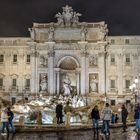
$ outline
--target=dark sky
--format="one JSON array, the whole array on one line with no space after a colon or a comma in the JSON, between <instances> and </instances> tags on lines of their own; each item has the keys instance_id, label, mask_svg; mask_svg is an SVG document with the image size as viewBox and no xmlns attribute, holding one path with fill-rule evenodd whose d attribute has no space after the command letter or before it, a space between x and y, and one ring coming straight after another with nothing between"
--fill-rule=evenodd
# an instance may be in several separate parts
<instances>
[{"instance_id":1,"label":"dark sky","mask_svg":"<svg viewBox=\"0 0 140 140\"><path fill-rule=\"evenodd\" d=\"M140 35L140 0L0 0L0 37L7 37L9 36L14 37L19 36L19 37L23 36L24 37L29 36L28 27L32 27L32 23L34 22L47 23L52 22L56 22L56 20L54 16L58 11L62 12L62 7L68 4L68 5L73 7L74 11L78 12L82 14L82 17L80 17L80 21L91 22L105 21L107 23L109 31L109 35Z\"/></svg>"}]
</instances>

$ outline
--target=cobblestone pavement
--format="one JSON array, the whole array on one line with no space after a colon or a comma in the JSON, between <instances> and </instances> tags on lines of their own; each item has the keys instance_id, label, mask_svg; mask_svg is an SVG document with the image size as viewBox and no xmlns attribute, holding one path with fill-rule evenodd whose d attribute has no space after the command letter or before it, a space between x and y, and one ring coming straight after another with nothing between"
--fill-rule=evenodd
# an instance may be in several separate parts
<instances>
[{"instance_id":1,"label":"cobblestone pavement","mask_svg":"<svg viewBox=\"0 0 140 140\"><path fill-rule=\"evenodd\" d=\"M99 132L98 138L96 135L95 138L92 130L83 130L71 131L55 132L39 132L21 133L17 133L14 135L10 134L9 136L1 136L1 138L0 140L140 140L140 136L131 130L134 128L129 128L127 132L123 133L122 134L122 130L119 128L114 128L116 129L111 129L111 135L108 137L106 137L100 133Z\"/></svg>"}]
</instances>

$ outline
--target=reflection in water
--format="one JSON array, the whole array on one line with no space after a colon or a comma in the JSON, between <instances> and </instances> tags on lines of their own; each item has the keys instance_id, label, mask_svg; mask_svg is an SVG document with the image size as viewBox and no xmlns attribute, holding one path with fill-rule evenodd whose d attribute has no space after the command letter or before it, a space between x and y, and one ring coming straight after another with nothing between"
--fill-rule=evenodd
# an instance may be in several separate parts
<instances>
[{"instance_id":1,"label":"reflection in water","mask_svg":"<svg viewBox=\"0 0 140 140\"><path fill-rule=\"evenodd\" d=\"M15 134L8 134L4 136L1 135L0 139L3 140L14 140L14 138Z\"/></svg>"},{"instance_id":2,"label":"reflection in water","mask_svg":"<svg viewBox=\"0 0 140 140\"><path fill-rule=\"evenodd\" d=\"M101 140L105 138L107 140L132 140L131 138L133 137L130 137L129 132L125 133L122 133L121 129L111 129L111 135L107 137L106 138L103 134L103 138L100 134L98 136L93 134L93 130L81 130L73 131L51 132L39 132L21 133L17 133L14 135L11 134L6 136L0 136L0 140ZM134 135L136 136L133 140L139 140L140 138L140 136L138 135Z\"/></svg>"}]
</instances>

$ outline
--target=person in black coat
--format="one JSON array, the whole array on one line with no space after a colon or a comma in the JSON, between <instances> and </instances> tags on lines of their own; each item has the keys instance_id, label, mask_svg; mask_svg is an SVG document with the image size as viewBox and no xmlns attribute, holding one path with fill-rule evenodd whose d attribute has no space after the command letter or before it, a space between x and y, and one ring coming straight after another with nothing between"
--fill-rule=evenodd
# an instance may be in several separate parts
<instances>
[{"instance_id":1,"label":"person in black coat","mask_svg":"<svg viewBox=\"0 0 140 140\"><path fill-rule=\"evenodd\" d=\"M10 107L8 107L7 110L8 119L8 123L11 127L12 131L13 134L15 131L14 124L13 126L14 113L12 112Z\"/></svg>"},{"instance_id":2,"label":"person in black coat","mask_svg":"<svg viewBox=\"0 0 140 140\"><path fill-rule=\"evenodd\" d=\"M121 113L122 117L123 128L123 132L126 132L126 127L127 129L126 122L128 114L128 112L125 106L126 105L122 105L122 109Z\"/></svg>"},{"instance_id":3,"label":"person in black coat","mask_svg":"<svg viewBox=\"0 0 140 140\"><path fill-rule=\"evenodd\" d=\"M100 116L99 112L98 107L96 104L95 107L92 109L91 116L93 123L94 136L96 134L96 130L98 135L98 129Z\"/></svg>"},{"instance_id":4,"label":"person in black coat","mask_svg":"<svg viewBox=\"0 0 140 140\"><path fill-rule=\"evenodd\" d=\"M135 108L135 112L134 117L136 124L136 126L135 131L139 132L140 128L140 104L138 103Z\"/></svg>"},{"instance_id":5,"label":"person in black coat","mask_svg":"<svg viewBox=\"0 0 140 140\"><path fill-rule=\"evenodd\" d=\"M59 103L56 107L56 112L57 124L59 124L63 123L63 118L62 120L63 116L63 107L62 103Z\"/></svg>"}]
</instances>

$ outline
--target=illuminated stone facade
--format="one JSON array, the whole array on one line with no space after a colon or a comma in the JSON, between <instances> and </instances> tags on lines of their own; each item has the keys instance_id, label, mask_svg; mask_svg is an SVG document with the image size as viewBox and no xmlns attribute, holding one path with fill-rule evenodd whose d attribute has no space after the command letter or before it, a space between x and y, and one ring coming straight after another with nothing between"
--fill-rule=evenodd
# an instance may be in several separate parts
<instances>
[{"instance_id":1,"label":"illuminated stone facade","mask_svg":"<svg viewBox=\"0 0 140 140\"><path fill-rule=\"evenodd\" d=\"M70 94L76 94L84 96L86 95L94 97L106 97L112 102L123 102L129 100L133 101L134 97L130 91L129 86L135 77L139 77L140 45L140 36L107 36L108 33L107 26L104 22L93 23L79 22L79 17L81 14L74 12L71 7L65 6L67 7L63 7L63 13L56 14L58 22L56 23L45 23L47 24L34 23L32 28L29 29L31 37L29 38L0 38L0 92L3 97L8 98L14 102L15 98L20 99L26 97L37 96L41 94L46 95L53 95L64 94L64 81L67 76L70 82Z\"/></svg>"}]
</instances>

